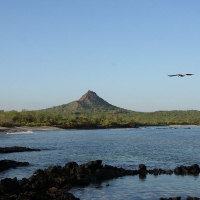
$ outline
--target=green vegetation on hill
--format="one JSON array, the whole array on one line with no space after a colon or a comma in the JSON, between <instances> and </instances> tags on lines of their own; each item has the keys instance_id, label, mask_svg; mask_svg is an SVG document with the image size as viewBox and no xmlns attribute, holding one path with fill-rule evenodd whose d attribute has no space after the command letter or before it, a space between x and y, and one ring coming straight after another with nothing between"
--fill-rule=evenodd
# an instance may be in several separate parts
<instances>
[{"instance_id":1,"label":"green vegetation on hill","mask_svg":"<svg viewBox=\"0 0 200 200\"><path fill-rule=\"evenodd\" d=\"M161 125L200 125L200 111L193 110L183 111L174 110L174 111L141 112L129 111L112 105L108 103L91 91L89 91L78 100L70 103L54 107L41 110L33 111L23 110L20 112L14 110L5 112L2 109L0 112L0 126L20 126L24 125L31 126L40 126L44 125L51 126L57 126L65 128L100 128L105 126L108 127L131 127L138 126Z\"/></svg>"},{"instance_id":2,"label":"green vegetation on hill","mask_svg":"<svg viewBox=\"0 0 200 200\"><path fill-rule=\"evenodd\" d=\"M91 114L96 114L100 112L102 113L105 112L111 112L121 110L125 110L120 108L119 108L110 104L98 96L95 92L89 91L87 93L82 96L79 100L71 102L72 103L65 104L58 106L56 106L42 110L39 111L43 111L51 113L59 113L78 114L83 114L83 113L87 114L87 113Z\"/></svg>"}]
</instances>

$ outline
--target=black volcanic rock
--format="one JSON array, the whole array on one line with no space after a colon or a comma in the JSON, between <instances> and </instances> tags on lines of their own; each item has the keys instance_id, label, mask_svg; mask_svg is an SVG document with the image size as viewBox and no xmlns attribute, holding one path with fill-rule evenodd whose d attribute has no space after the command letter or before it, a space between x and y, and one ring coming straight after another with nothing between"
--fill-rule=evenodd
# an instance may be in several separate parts
<instances>
[{"instance_id":1,"label":"black volcanic rock","mask_svg":"<svg viewBox=\"0 0 200 200\"><path fill-rule=\"evenodd\" d=\"M18 152L33 151L41 151L38 149L33 149L25 147L14 146L12 147L0 147L0 153L9 153Z\"/></svg>"},{"instance_id":2,"label":"black volcanic rock","mask_svg":"<svg viewBox=\"0 0 200 200\"><path fill-rule=\"evenodd\" d=\"M30 164L27 162L18 162L11 160L0 160L0 171L3 171L11 168L15 168L19 166L27 166Z\"/></svg>"},{"instance_id":3,"label":"black volcanic rock","mask_svg":"<svg viewBox=\"0 0 200 200\"><path fill-rule=\"evenodd\" d=\"M24 178L21 180L17 180L17 178L5 178L0 181L0 188L1 200L14 199L16 200L19 199L23 200L28 199L32 200L33 199L43 200L48 199L48 200L53 199L67 200L70 199L78 199L71 194L66 191L72 188L72 187L87 186L92 182L97 183L107 180L123 176L130 175L139 175L139 178L144 179L149 171L144 164L140 164L138 170L128 170L108 165L103 166L101 160L92 161L79 165L75 162L71 162L67 163L64 167L58 166L50 166L44 170L40 169L36 170L34 174L29 178ZM160 198L160 200L178 200L182 197L171 197L169 198ZM195 164L194 165L188 166L188 168L195 169L199 169L199 165ZM162 169L157 170L156 167L153 171L165 173ZM186 199L195 199L199 198L193 197L189 197Z\"/></svg>"},{"instance_id":4,"label":"black volcanic rock","mask_svg":"<svg viewBox=\"0 0 200 200\"><path fill-rule=\"evenodd\" d=\"M169 198L159 198L159 200L181 200L181 197L171 197Z\"/></svg>"},{"instance_id":5,"label":"black volcanic rock","mask_svg":"<svg viewBox=\"0 0 200 200\"><path fill-rule=\"evenodd\" d=\"M200 168L198 164L193 164L195 165L187 166L181 166L177 167L174 169L174 173L177 175L190 174L199 174L200 170Z\"/></svg>"},{"instance_id":6,"label":"black volcanic rock","mask_svg":"<svg viewBox=\"0 0 200 200\"><path fill-rule=\"evenodd\" d=\"M85 164L79 165L75 162L67 163L64 167L58 166L51 166L43 170L39 169L28 179L24 178L20 180L8 178L2 179L0 182L0 194L2 194L1 199L42 199L61 199L65 200L70 199L78 199L71 194L65 191L71 188L77 186L88 186L91 182L102 181L116 177L122 176L126 175L126 170L124 169L111 166L103 167L101 159L95 161L91 161Z\"/></svg>"}]
</instances>

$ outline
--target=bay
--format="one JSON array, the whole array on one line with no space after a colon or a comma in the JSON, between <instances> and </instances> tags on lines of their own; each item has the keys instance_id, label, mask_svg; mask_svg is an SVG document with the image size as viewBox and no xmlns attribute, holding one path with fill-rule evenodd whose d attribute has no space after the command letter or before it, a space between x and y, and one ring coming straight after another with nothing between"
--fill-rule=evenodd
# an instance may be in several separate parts
<instances>
[{"instance_id":1,"label":"bay","mask_svg":"<svg viewBox=\"0 0 200 200\"><path fill-rule=\"evenodd\" d=\"M169 169L173 169L178 166L185 165L200 164L200 150L199 146L200 140L200 127L196 126L177 126L175 127L146 127L135 129L118 129L84 130L66 130L44 131L13 133L8 134L0 133L0 147L17 146L21 146L40 149L41 151L4 154L0 154L0 160L7 159L23 162L28 162L31 164L27 167L20 167L0 172L0 179L8 177L21 179L24 177L29 178L38 168L43 169L53 165L59 165L63 166L68 162L74 161L80 164L93 160L102 160L104 164L120 167L127 169L138 169L138 165L142 163L146 165L148 169L156 168ZM130 176L109 180L110 187L106 187L104 182L97 187L92 184L88 187L84 188L74 188L71 190L73 194L81 199L155 199L160 197L179 196L185 197L190 195L200 197L200 188L199 177L189 176L161 175L156 177L152 175L148 175L145 180L141 180L138 176Z\"/></svg>"}]
</instances>

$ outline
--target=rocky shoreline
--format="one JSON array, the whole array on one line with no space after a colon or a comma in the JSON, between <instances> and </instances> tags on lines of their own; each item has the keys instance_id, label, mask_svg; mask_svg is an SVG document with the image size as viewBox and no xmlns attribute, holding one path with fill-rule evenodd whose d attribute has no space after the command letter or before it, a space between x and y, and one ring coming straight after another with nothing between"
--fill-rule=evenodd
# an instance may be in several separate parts
<instances>
[{"instance_id":1,"label":"rocky shoreline","mask_svg":"<svg viewBox=\"0 0 200 200\"><path fill-rule=\"evenodd\" d=\"M140 178L144 178L148 174L156 175L165 174L185 175L187 174L194 175L198 175L200 171L199 165L195 164L190 166L182 166L178 167L173 170L152 169L148 170L144 164L140 164L138 170L128 170L108 165L103 166L101 160L97 160L95 161L91 161L85 164L78 165L76 162L71 162L67 163L64 167L58 166L51 166L45 169L39 169L29 178L24 178L21 180L17 180L17 178L6 178L1 180L0 184L0 188L1 200L13 199L14 200L29 200L35 199L42 200L59 199L65 200L69 199L70 200L78 199L72 194L67 191L73 187L83 186L87 186L91 183L96 183L119 177L130 175L128 176L132 176L139 175ZM167 199L177 200L182 198L181 197L171 197ZM187 200L199 199L200 198L194 197L188 197ZM160 198L160 200L166 200L166 198Z\"/></svg>"},{"instance_id":2,"label":"rocky shoreline","mask_svg":"<svg viewBox=\"0 0 200 200\"><path fill-rule=\"evenodd\" d=\"M21 180L17 180L17 178L7 178L0 180L0 200L49 200L53 199L64 200L74 200L79 199L72 194L68 192L71 188L76 187L83 187L87 186L91 183L99 183L111 179L124 176L133 176L137 175L139 178L144 179L148 173L149 174L157 176L163 174L172 175L170 174L181 175L192 175L197 176L200 172L200 168L198 164L194 164L190 166L179 166L172 170L165 170L157 168L151 169L147 169L144 163L139 165L137 170L127 170L123 168L120 168L109 165L102 165L102 160L98 160L94 161L91 161L85 164L78 165L76 162L72 162L66 163L64 167L58 166L50 166L45 169L39 169L35 171L33 175L29 178L24 178ZM10 168L15 168L21 166L27 166L30 164L27 162L18 162L11 160L0 160L0 171L6 170ZM41 151L38 149L34 149L23 147L14 146L12 147L0 147L0 153L8 153L30 151ZM163 198L162 197L158 200L178 200L182 197L177 197ZM196 200L200 198L194 197L187 197L187 200ZM109 184L105 185L109 187Z\"/></svg>"}]
</instances>

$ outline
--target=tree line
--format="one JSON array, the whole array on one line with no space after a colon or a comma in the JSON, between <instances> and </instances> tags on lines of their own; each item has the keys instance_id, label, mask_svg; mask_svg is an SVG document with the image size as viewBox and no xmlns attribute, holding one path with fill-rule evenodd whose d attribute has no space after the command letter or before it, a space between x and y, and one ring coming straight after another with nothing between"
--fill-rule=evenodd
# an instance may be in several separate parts
<instances>
[{"instance_id":1,"label":"tree line","mask_svg":"<svg viewBox=\"0 0 200 200\"><path fill-rule=\"evenodd\" d=\"M116 110L107 112L103 111L93 112L90 111L82 113L66 113L60 112L54 113L43 111L28 111L30 110L14 111L16 110L6 111L0 110L0 127L25 126L54 126L66 128L92 128L105 127L125 127L144 126L179 125L200 125L200 111L193 110L183 111L173 110L175 111L168 111L146 112L140 112L120 110Z\"/></svg>"}]
</instances>

